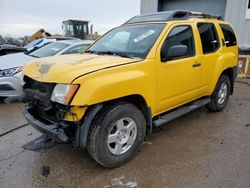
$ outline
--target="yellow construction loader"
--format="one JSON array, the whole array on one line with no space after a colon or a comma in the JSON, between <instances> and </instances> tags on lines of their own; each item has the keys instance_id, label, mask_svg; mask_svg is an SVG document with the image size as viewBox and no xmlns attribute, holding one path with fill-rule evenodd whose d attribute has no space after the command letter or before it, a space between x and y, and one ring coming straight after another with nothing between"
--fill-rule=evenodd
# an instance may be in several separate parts
<instances>
[{"instance_id":1,"label":"yellow construction loader","mask_svg":"<svg viewBox=\"0 0 250 188\"><path fill-rule=\"evenodd\" d=\"M93 27L92 23L89 27L89 21L77 20L72 20L70 19L62 22L62 27L64 36L69 37L73 37L77 38L82 39L94 40L100 36L96 33L94 35L93 31Z\"/></svg>"},{"instance_id":2,"label":"yellow construction loader","mask_svg":"<svg viewBox=\"0 0 250 188\"><path fill-rule=\"evenodd\" d=\"M63 36L61 37L68 37L77 38L81 39L94 40L100 36L96 33L94 35L93 30L93 25L88 26L90 22L89 21L77 20L67 20L62 22ZM43 29L39 29L38 31L34 33L31 37L31 41L41 38L50 37L60 37L60 35L53 35Z\"/></svg>"}]
</instances>

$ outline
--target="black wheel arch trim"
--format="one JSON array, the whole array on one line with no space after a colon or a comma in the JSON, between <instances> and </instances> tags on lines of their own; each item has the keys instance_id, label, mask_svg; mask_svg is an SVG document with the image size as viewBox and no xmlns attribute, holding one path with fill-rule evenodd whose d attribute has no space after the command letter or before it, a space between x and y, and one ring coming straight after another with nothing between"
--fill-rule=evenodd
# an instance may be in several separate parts
<instances>
[{"instance_id":1,"label":"black wheel arch trim","mask_svg":"<svg viewBox=\"0 0 250 188\"><path fill-rule=\"evenodd\" d=\"M88 137L91 124L93 120L97 114L102 108L104 104L97 104L93 106L87 111L87 112L85 117L82 123L78 125L77 126L74 145L76 147L82 148L86 148L87 146ZM149 106L146 110L145 118L147 126L147 135L150 135L152 132L152 116L151 109Z\"/></svg>"},{"instance_id":2,"label":"black wheel arch trim","mask_svg":"<svg viewBox=\"0 0 250 188\"><path fill-rule=\"evenodd\" d=\"M87 112L85 117L84 118L83 122L77 126L75 137L75 141L74 145L75 147L86 148L87 144L89 130L92 122L97 113L100 111L103 106L103 104L98 104L93 106L92 106Z\"/></svg>"},{"instance_id":3,"label":"black wheel arch trim","mask_svg":"<svg viewBox=\"0 0 250 188\"><path fill-rule=\"evenodd\" d=\"M232 68L233 72L233 77L231 83L231 96L233 94L234 90L234 82L238 75L238 66L236 66Z\"/></svg>"},{"instance_id":4,"label":"black wheel arch trim","mask_svg":"<svg viewBox=\"0 0 250 188\"><path fill-rule=\"evenodd\" d=\"M234 91L234 84L236 77L237 79L238 71L238 66L233 66L235 67L230 67L224 70L221 74L219 78L223 75L227 75L229 77L231 85L231 88L230 95L233 95Z\"/></svg>"}]
</instances>

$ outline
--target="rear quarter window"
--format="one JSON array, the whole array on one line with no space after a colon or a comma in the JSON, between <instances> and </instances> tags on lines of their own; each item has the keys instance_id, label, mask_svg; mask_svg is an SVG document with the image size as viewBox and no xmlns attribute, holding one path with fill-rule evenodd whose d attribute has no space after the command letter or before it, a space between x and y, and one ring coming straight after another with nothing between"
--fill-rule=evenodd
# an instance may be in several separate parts
<instances>
[{"instance_id":1,"label":"rear quarter window","mask_svg":"<svg viewBox=\"0 0 250 188\"><path fill-rule=\"evenodd\" d=\"M237 42L235 34L231 26L226 24L220 24L220 26L222 30L224 37L226 46L229 47L238 45L237 44Z\"/></svg>"}]
</instances>

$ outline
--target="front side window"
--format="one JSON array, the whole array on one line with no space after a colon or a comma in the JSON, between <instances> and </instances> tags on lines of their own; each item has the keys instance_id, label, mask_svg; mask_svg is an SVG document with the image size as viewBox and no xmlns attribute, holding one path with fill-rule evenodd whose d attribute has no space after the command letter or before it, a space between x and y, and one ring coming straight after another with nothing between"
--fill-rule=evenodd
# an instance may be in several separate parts
<instances>
[{"instance_id":1,"label":"front side window","mask_svg":"<svg viewBox=\"0 0 250 188\"><path fill-rule=\"evenodd\" d=\"M158 37L162 31L166 24L139 24L141 25L136 25L124 26L116 28L111 31L105 35L100 39L92 46L87 50L88 53L107 54L114 55L118 55L126 57L137 58L145 58L149 52Z\"/></svg>"},{"instance_id":2,"label":"front side window","mask_svg":"<svg viewBox=\"0 0 250 188\"><path fill-rule=\"evenodd\" d=\"M235 46L237 45L236 38L235 34L231 26L226 24L220 24L220 26L222 30L225 40L225 43L227 47Z\"/></svg>"},{"instance_id":3,"label":"front side window","mask_svg":"<svg viewBox=\"0 0 250 188\"><path fill-rule=\"evenodd\" d=\"M57 54L64 49L70 45L58 42L53 42L55 43L51 43L36 50L29 54L31 56L39 58L51 56L53 56Z\"/></svg>"},{"instance_id":4,"label":"front side window","mask_svg":"<svg viewBox=\"0 0 250 188\"><path fill-rule=\"evenodd\" d=\"M211 53L215 52L219 47L219 41L217 32L215 27L214 24L210 23L198 23L198 25L197 26L199 31L202 44L203 52L204 54Z\"/></svg>"},{"instance_id":5,"label":"front side window","mask_svg":"<svg viewBox=\"0 0 250 188\"><path fill-rule=\"evenodd\" d=\"M194 39L192 30L191 26L186 26L178 26L172 29L164 43L162 48L162 52L164 51L168 51L171 47L179 45L183 45L187 46L187 55L183 58L194 56L195 54ZM163 56L163 54L160 55Z\"/></svg>"}]
</instances>

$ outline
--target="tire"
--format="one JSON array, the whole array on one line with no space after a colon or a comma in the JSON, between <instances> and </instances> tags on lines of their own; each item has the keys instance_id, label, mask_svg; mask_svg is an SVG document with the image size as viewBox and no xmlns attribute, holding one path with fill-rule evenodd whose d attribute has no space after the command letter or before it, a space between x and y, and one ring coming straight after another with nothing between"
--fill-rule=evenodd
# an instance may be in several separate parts
<instances>
[{"instance_id":1,"label":"tire","mask_svg":"<svg viewBox=\"0 0 250 188\"><path fill-rule=\"evenodd\" d=\"M97 162L101 165L108 168L113 168L118 167L128 162L132 158L134 157L141 147L143 143L146 132L146 122L144 117L141 111L134 105L129 103L123 102L116 102L116 103L106 106L98 113L92 123L88 138L87 149L89 153L93 158Z\"/></svg>"},{"instance_id":2,"label":"tire","mask_svg":"<svg viewBox=\"0 0 250 188\"><path fill-rule=\"evenodd\" d=\"M222 75L218 81L214 91L211 97L211 102L205 107L207 107L209 111L214 112L218 112L223 110L227 104L228 102L231 89L231 83L229 77L226 75ZM222 92L224 92L224 96L223 97Z\"/></svg>"}]
</instances>

